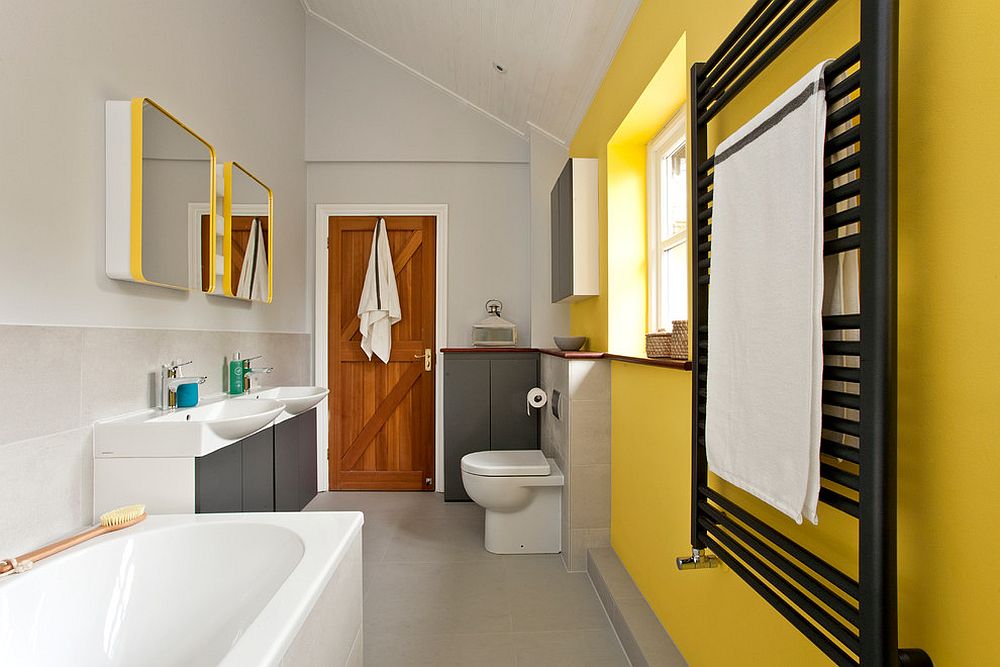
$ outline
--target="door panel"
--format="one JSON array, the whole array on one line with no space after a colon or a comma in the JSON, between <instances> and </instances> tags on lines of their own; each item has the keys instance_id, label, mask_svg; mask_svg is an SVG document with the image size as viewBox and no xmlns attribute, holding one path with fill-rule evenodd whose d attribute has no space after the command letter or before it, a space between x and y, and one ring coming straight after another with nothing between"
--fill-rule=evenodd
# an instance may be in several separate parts
<instances>
[{"instance_id":1,"label":"door panel","mask_svg":"<svg viewBox=\"0 0 1000 667\"><path fill-rule=\"evenodd\" d=\"M529 390L538 384L538 363L535 358L517 359L494 360L490 362L490 441L493 450L537 449L538 445L538 420L535 415L528 415L526 397Z\"/></svg>"},{"instance_id":2,"label":"door panel","mask_svg":"<svg viewBox=\"0 0 1000 667\"><path fill-rule=\"evenodd\" d=\"M461 359L451 355L445 362L444 400L445 444L445 500L471 500L465 490L461 474L460 461L468 453L490 449L490 361L486 359Z\"/></svg>"},{"instance_id":3,"label":"door panel","mask_svg":"<svg viewBox=\"0 0 1000 667\"><path fill-rule=\"evenodd\" d=\"M300 451L298 417L293 418L274 425L274 485L275 511L297 511L301 509L299 495L299 452Z\"/></svg>"},{"instance_id":4,"label":"door panel","mask_svg":"<svg viewBox=\"0 0 1000 667\"><path fill-rule=\"evenodd\" d=\"M435 350L435 219L431 217L403 216L385 218L401 308L401 321L392 327L392 347L388 365L374 356L370 362L360 348L358 308L377 217L330 217L330 240L329 374L331 386L330 455L330 489L433 490L434 464L434 373L424 369L424 350Z\"/></svg>"},{"instance_id":5,"label":"door panel","mask_svg":"<svg viewBox=\"0 0 1000 667\"><path fill-rule=\"evenodd\" d=\"M269 427L241 441L240 446L242 453L242 512L274 512L274 464L273 429Z\"/></svg>"},{"instance_id":6,"label":"door panel","mask_svg":"<svg viewBox=\"0 0 1000 667\"><path fill-rule=\"evenodd\" d=\"M574 257L573 196L572 161L568 161L559 180L559 239L558 243L560 253L559 276L559 301L573 294L574 282Z\"/></svg>"},{"instance_id":7,"label":"door panel","mask_svg":"<svg viewBox=\"0 0 1000 667\"><path fill-rule=\"evenodd\" d=\"M297 416L293 421L297 421L298 446L299 450L298 455L298 509L304 508L317 494L317 454L316 445L317 441L316 408Z\"/></svg>"},{"instance_id":8,"label":"door panel","mask_svg":"<svg viewBox=\"0 0 1000 667\"><path fill-rule=\"evenodd\" d=\"M195 513L241 512L243 508L243 488L242 449L240 443L234 443L209 454L195 459L196 502Z\"/></svg>"}]
</instances>

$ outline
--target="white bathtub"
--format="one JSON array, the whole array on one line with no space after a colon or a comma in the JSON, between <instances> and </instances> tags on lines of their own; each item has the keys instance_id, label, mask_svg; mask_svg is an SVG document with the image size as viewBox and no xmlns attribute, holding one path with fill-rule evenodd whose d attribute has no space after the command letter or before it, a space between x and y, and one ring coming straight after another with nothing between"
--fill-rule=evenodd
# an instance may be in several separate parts
<instances>
[{"instance_id":1,"label":"white bathtub","mask_svg":"<svg viewBox=\"0 0 1000 667\"><path fill-rule=\"evenodd\" d=\"M361 514L356 512L151 516L135 527L97 539L39 563L29 572L0 579L0 664L6 667L54 665L97 666L215 665L236 666L322 664L361 664Z\"/></svg>"}]
</instances>

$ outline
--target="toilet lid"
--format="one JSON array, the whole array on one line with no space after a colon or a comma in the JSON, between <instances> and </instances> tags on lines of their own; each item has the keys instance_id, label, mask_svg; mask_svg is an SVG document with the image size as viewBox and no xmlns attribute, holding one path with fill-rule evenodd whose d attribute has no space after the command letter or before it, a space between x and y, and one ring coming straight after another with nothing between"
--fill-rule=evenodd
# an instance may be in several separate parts
<instances>
[{"instance_id":1,"label":"toilet lid","mask_svg":"<svg viewBox=\"0 0 1000 667\"><path fill-rule=\"evenodd\" d=\"M524 476L542 476L550 474L550 466L544 454L539 450L493 450L470 453L464 456L461 461L462 470L475 475L503 477Z\"/></svg>"}]
</instances>

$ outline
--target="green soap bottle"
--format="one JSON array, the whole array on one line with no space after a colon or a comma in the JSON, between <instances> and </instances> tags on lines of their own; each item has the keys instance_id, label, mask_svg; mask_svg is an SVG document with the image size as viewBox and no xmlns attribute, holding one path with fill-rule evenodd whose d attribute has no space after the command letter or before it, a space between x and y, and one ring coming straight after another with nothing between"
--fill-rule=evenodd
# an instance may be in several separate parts
<instances>
[{"instance_id":1,"label":"green soap bottle","mask_svg":"<svg viewBox=\"0 0 1000 667\"><path fill-rule=\"evenodd\" d=\"M239 352L234 352L229 363L229 376L228 381L229 393L233 395L239 395L243 393L244 387L244 365Z\"/></svg>"}]
</instances>

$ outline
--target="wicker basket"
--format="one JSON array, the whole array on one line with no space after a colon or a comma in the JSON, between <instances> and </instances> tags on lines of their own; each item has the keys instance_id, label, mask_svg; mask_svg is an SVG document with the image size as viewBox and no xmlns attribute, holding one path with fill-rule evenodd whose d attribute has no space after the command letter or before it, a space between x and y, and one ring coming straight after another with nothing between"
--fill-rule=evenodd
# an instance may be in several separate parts
<instances>
[{"instance_id":1,"label":"wicker basket","mask_svg":"<svg viewBox=\"0 0 1000 667\"><path fill-rule=\"evenodd\" d=\"M660 331L646 334L646 356L650 358L669 358L672 334L664 331Z\"/></svg>"},{"instance_id":2,"label":"wicker basket","mask_svg":"<svg viewBox=\"0 0 1000 667\"><path fill-rule=\"evenodd\" d=\"M675 320L673 323L673 331L668 345L669 357L674 359L687 360L688 356L688 343L689 339L688 324L687 320Z\"/></svg>"}]
</instances>

